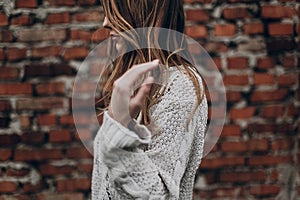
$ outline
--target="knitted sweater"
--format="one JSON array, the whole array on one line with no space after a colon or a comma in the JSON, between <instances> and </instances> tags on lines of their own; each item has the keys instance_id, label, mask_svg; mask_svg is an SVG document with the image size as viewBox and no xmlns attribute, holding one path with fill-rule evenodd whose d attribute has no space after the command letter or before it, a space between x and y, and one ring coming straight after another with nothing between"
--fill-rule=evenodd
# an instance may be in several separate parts
<instances>
[{"instance_id":1,"label":"knitted sweater","mask_svg":"<svg viewBox=\"0 0 300 200\"><path fill-rule=\"evenodd\" d=\"M103 123L96 136L94 143L94 164L92 182L92 200L119 200L136 199L143 200L147 199L178 200L187 200L192 199L193 188L195 175L201 161L204 143L204 137L207 120L207 105L206 98L204 98L193 116L191 114L196 104L196 95L193 83L187 75L178 70L171 69L169 79L166 91L157 104L151 107L150 112L152 119L151 125L147 126L141 125L134 119L135 125L133 130L129 130L110 117L107 113L104 113L104 118ZM188 118L191 118L188 128L186 125ZM202 87L201 77L199 82Z\"/></svg>"}]
</instances>

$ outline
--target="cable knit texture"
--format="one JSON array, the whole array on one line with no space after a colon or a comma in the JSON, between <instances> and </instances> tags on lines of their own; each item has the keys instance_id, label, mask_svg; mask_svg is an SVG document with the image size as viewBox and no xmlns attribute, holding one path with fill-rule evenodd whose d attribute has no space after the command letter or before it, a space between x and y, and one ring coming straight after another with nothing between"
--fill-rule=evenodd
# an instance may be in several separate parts
<instances>
[{"instance_id":1,"label":"cable knit texture","mask_svg":"<svg viewBox=\"0 0 300 200\"><path fill-rule=\"evenodd\" d=\"M92 199L97 200L119 200L134 199L145 200L152 199L175 200L179 199L186 200L192 199L193 188L196 171L201 161L204 143L204 138L207 120L207 105L206 98L204 98L193 116L191 114L196 104L196 95L194 85L187 75L178 70L171 69L170 76L166 91L158 103L153 106L150 110L152 122L148 127L141 125L135 120L134 130L129 130L110 117L106 112L104 115L104 120L102 125L98 132L94 142L94 165L92 181ZM186 127L186 121L192 116L188 127ZM202 87L201 78L199 82Z\"/></svg>"}]
</instances>

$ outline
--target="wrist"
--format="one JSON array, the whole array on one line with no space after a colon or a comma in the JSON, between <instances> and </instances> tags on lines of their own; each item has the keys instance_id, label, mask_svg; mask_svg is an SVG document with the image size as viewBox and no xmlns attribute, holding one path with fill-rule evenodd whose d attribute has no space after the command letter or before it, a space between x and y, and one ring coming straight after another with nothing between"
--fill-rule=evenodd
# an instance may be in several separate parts
<instances>
[{"instance_id":1,"label":"wrist","mask_svg":"<svg viewBox=\"0 0 300 200\"><path fill-rule=\"evenodd\" d=\"M119 117L117 118L119 119L117 119L113 117L112 118L117 121L122 125L127 128L128 128L129 125L132 120L131 117L125 116L121 117L123 116Z\"/></svg>"}]
</instances>

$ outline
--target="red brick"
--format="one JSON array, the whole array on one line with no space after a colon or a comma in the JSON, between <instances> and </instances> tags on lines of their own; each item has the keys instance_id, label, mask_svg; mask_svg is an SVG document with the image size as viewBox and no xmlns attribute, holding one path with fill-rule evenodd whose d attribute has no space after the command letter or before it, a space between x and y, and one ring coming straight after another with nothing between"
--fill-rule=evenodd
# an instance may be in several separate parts
<instances>
[{"instance_id":1,"label":"red brick","mask_svg":"<svg viewBox=\"0 0 300 200\"><path fill-rule=\"evenodd\" d=\"M248 132L255 133L274 133L276 128L274 124L266 124L252 123L254 124L249 124L248 127Z\"/></svg>"},{"instance_id":2,"label":"red brick","mask_svg":"<svg viewBox=\"0 0 300 200\"><path fill-rule=\"evenodd\" d=\"M60 121L59 119L61 125L74 125L74 120L72 115L64 115L60 117Z\"/></svg>"},{"instance_id":3,"label":"red brick","mask_svg":"<svg viewBox=\"0 0 300 200\"><path fill-rule=\"evenodd\" d=\"M216 24L214 28L214 32L215 36L234 36L236 33L236 26L233 24Z\"/></svg>"},{"instance_id":4,"label":"red brick","mask_svg":"<svg viewBox=\"0 0 300 200\"><path fill-rule=\"evenodd\" d=\"M14 17L13 17L11 21L11 24L14 25L31 25L33 23L33 19L32 16L28 15L22 15Z\"/></svg>"},{"instance_id":5,"label":"red brick","mask_svg":"<svg viewBox=\"0 0 300 200\"><path fill-rule=\"evenodd\" d=\"M227 91L226 96L227 101L230 102L236 102L240 101L242 97L240 92L236 91Z\"/></svg>"},{"instance_id":6,"label":"red brick","mask_svg":"<svg viewBox=\"0 0 300 200\"><path fill-rule=\"evenodd\" d=\"M266 180L266 173L263 171L258 171L254 172L230 172L222 173L220 176L220 180L224 182L238 182L242 183L243 182L258 181L262 181Z\"/></svg>"},{"instance_id":7,"label":"red brick","mask_svg":"<svg viewBox=\"0 0 300 200\"><path fill-rule=\"evenodd\" d=\"M16 61L21 60L26 58L26 54L27 50L24 48L8 48L7 51L7 59L10 61Z\"/></svg>"},{"instance_id":8,"label":"red brick","mask_svg":"<svg viewBox=\"0 0 300 200\"><path fill-rule=\"evenodd\" d=\"M226 75L223 79L224 85L227 86L245 86L249 84L249 79L248 75Z\"/></svg>"},{"instance_id":9,"label":"red brick","mask_svg":"<svg viewBox=\"0 0 300 200\"><path fill-rule=\"evenodd\" d=\"M11 181L0 181L0 193L12 193L16 191L17 189L17 184L15 182Z\"/></svg>"},{"instance_id":10,"label":"red brick","mask_svg":"<svg viewBox=\"0 0 300 200\"><path fill-rule=\"evenodd\" d=\"M292 18L295 14L296 16L296 12L295 8L285 6L277 5L265 5L263 6L262 7L262 11L261 11L263 19L264 18L276 19L287 18Z\"/></svg>"},{"instance_id":11,"label":"red brick","mask_svg":"<svg viewBox=\"0 0 300 200\"><path fill-rule=\"evenodd\" d=\"M15 194L12 196L16 199L21 200L31 200L32 198L32 196L31 198L29 194ZM1 200L7 200L5 199L0 197Z\"/></svg>"},{"instance_id":12,"label":"red brick","mask_svg":"<svg viewBox=\"0 0 300 200\"><path fill-rule=\"evenodd\" d=\"M267 151L268 149L268 140L264 139L253 139L249 141L243 141L229 142L231 141L223 142L221 144L221 150L224 152L233 152L258 151Z\"/></svg>"},{"instance_id":13,"label":"red brick","mask_svg":"<svg viewBox=\"0 0 300 200\"><path fill-rule=\"evenodd\" d=\"M70 166L57 166L49 164L42 164L40 167L40 171L43 176L47 176L60 175L65 175L70 174L74 171L74 167Z\"/></svg>"},{"instance_id":14,"label":"red brick","mask_svg":"<svg viewBox=\"0 0 300 200\"><path fill-rule=\"evenodd\" d=\"M195 55L199 55L201 52L201 47L197 44L188 44L188 50L191 54ZM206 65L205 67L207 67Z\"/></svg>"},{"instance_id":15,"label":"red brick","mask_svg":"<svg viewBox=\"0 0 300 200\"><path fill-rule=\"evenodd\" d=\"M227 68L230 69L244 69L248 68L248 58L244 57L231 57L227 58Z\"/></svg>"},{"instance_id":16,"label":"red brick","mask_svg":"<svg viewBox=\"0 0 300 200\"><path fill-rule=\"evenodd\" d=\"M269 141L266 139L251 139L251 140L247 142L247 147L249 151L267 151L269 148Z\"/></svg>"},{"instance_id":17,"label":"red brick","mask_svg":"<svg viewBox=\"0 0 300 200\"><path fill-rule=\"evenodd\" d=\"M16 0L15 5L16 8L36 8L37 6L37 0L25 0L27 1L21 0Z\"/></svg>"},{"instance_id":18,"label":"red brick","mask_svg":"<svg viewBox=\"0 0 300 200\"><path fill-rule=\"evenodd\" d=\"M283 24L285 23L272 23L268 25L268 31L271 36L278 36L293 35L294 31L293 28L293 24L287 23Z\"/></svg>"},{"instance_id":19,"label":"red brick","mask_svg":"<svg viewBox=\"0 0 300 200\"><path fill-rule=\"evenodd\" d=\"M262 108L261 117L266 118L275 118L282 117L284 114L284 109L283 105L273 105L269 106L266 106Z\"/></svg>"},{"instance_id":20,"label":"red brick","mask_svg":"<svg viewBox=\"0 0 300 200\"><path fill-rule=\"evenodd\" d=\"M19 78L19 69L11 67L0 67L0 79L3 80L15 80Z\"/></svg>"},{"instance_id":21,"label":"red brick","mask_svg":"<svg viewBox=\"0 0 300 200\"><path fill-rule=\"evenodd\" d=\"M297 84L298 80L297 82L297 74L293 73L288 73L290 74L283 74L279 76L278 82L280 86L292 86L296 84Z\"/></svg>"},{"instance_id":22,"label":"red brick","mask_svg":"<svg viewBox=\"0 0 300 200\"><path fill-rule=\"evenodd\" d=\"M204 22L209 20L210 18L209 14L206 10L202 9L188 9L190 10L186 10L186 19L187 21Z\"/></svg>"},{"instance_id":23,"label":"red brick","mask_svg":"<svg viewBox=\"0 0 300 200\"><path fill-rule=\"evenodd\" d=\"M101 73L105 66L104 63L94 63L92 64L91 62L89 69L89 73L91 76L92 77L99 77Z\"/></svg>"},{"instance_id":24,"label":"red brick","mask_svg":"<svg viewBox=\"0 0 300 200\"><path fill-rule=\"evenodd\" d=\"M0 33L0 41L5 42L12 42L14 38L13 35L12 31L10 30L2 30Z\"/></svg>"},{"instance_id":25,"label":"red brick","mask_svg":"<svg viewBox=\"0 0 300 200\"><path fill-rule=\"evenodd\" d=\"M93 33L87 30L81 30L77 29L75 30L71 30L70 35L71 39L74 40L80 40L91 41Z\"/></svg>"},{"instance_id":26,"label":"red brick","mask_svg":"<svg viewBox=\"0 0 300 200\"><path fill-rule=\"evenodd\" d=\"M0 135L0 145L3 146L12 146L18 144L20 141L20 136L16 134L2 134L4 135Z\"/></svg>"},{"instance_id":27,"label":"red brick","mask_svg":"<svg viewBox=\"0 0 300 200\"><path fill-rule=\"evenodd\" d=\"M72 77L77 74L76 73L77 71L71 66L67 64L60 63L54 64L53 64L50 66L53 73L53 76L72 76Z\"/></svg>"},{"instance_id":28,"label":"red brick","mask_svg":"<svg viewBox=\"0 0 300 200\"><path fill-rule=\"evenodd\" d=\"M89 191L91 186L91 180L86 178L78 178L76 179L64 179L58 180L56 181L57 189L59 192L68 191Z\"/></svg>"},{"instance_id":29,"label":"red brick","mask_svg":"<svg viewBox=\"0 0 300 200\"><path fill-rule=\"evenodd\" d=\"M77 166L77 170L81 172L92 173L93 168L93 164L83 163L78 163Z\"/></svg>"},{"instance_id":30,"label":"red brick","mask_svg":"<svg viewBox=\"0 0 300 200\"><path fill-rule=\"evenodd\" d=\"M31 144L35 145L37 144L41 144L45 142L45 133L41 132L36 132L28 131L30 132L26 132L21 135L21 139L22 143L27 144Z\"/></svg>"},{"instance_id":31,"label":"red brick","mask_svg":"<svg viewBox=\"0 0 300 200\"><path fill-rule=\"evenodd\" d=\"M54 75L53 72L52 66L48 64L28 64L30 65L26 65L25 68L24 78L26 79L31 78L35 78L39 76L44 77L48 77L46 76L52 77Z\"/></svg>"},{"instance_id":32,"label":"red brick","mask_svg":"<svg viewBox=\"0 0 300 200\"><path fill-rule=\"evenodd\" d=\"M98 4L97 0L78 0L79 5L84 6L97 5Z\"/></svg>"},{"instance_id":33,"label":"red brick","mask_svg":"<svg viewBox=\"0 0 300 200\"><path fill-rule=\"evenodd\" d=\"M241 136L241 130L240 126L236 125L224 125L223 129L222 130L221 137L229 137L233 136L233 137L237 136L235 137Z\"/></svg>"},{"instance_id":34,"label":"red brick","mask_svg":"<svg viewBox=\"0 0 300 200\"><path fill-rule=\"evenodd\" d=\"M248 119L253 117L255 113L255 107L245 107L247 108L235 109L231 109L230 113L230 117L232 120L243 119Z\"/></svg>"},{"instance_id":35,"label":"red brick","mask_svg":"<svg viewBox=\"0 0 300 200\"><path fill-rule=\"evenodd\" d=\"M278 194L280 190L280 186L276 185L259 185L255 186L251 186L250 189L250 194L252 195L261 196L270 195L274 195Z\"/></svg>"},{"instance_id":36,"label":"red brick","mask_svg":"<svg viewBox=\"0 0 300 200\"><path fill-rule=\"evenodd\" d=\"M18 99L16 103L16 109L20 111L21 110L32 110L39 111L55 109L62 108L66 108L69 106L67 105L66 104L66 99L61 97L48 97L46 98L34 98Z\"/></svg>"},{"instance_id":37,"label":"red brick","mask_svg":"<svg viewBox=\"0 0 300 200\"><path fill-rule=\"evenodd\" d=\"M8 24L8 18L6 14L4 13L0 13L0 26L7 26Z\"/></svg>"},{"instance_id":38,"label":"red brick","mask_svg":"<svg viewBox=\"0 0 300 200\"><path fill-rule=\"evenodd\" d=\"M29 129L31 127L31 123L30 116L23 114L25 115L19 115L18 120L19 118L20 128L23 129Z\"/></svg>"},{"instance_id":39,"label":"red brick","mask_svg":"<svg viewBox=\"0 0 300 200\"><path fill-rule=\"evenodd\" d=\"M34 183L28 182L23 184L23 188L24 192L29 193L35 193L40 191L45 187L43 183L44 182L39 181L38 183Z\"/></svg>"},{"instance_id":40,"label":"red brick","mask_svg":"<svg viewBox=\"0 0 300 200\"><path fill-rule=\"evenodd\" d=\"M198 3L209 4L213 1L211 0L184 0L184 3L188 3L191 4Z\"/></svg>"},{"instance_id":41,"label":"red brick","mask_svg":"<svg viewBox=\"0 0 300 200\"><path fill-rule=\"evenodd\" d=\"M47 0L50 5L53 6L74 6L75 4L75 0Z\"/></svg>"},{"instance_id":42,"label":"red brick","mask_svg":"<svg viewBox=\"0 0 300 200\"><path fill-rule=\"evenodd\" d=\"M45 23L48 24L53 24L68 23L70 22L70 16L68 12L65 12L61 13L49 13L46 19Z\"/></svg>"},{"instance_id":43,"label":"red brick","mask_svg":"<svg viewBox=\"0 0 300 200\"><path fill-rule=\"evenodd\" d=\"M212 120L214 120L223 119L225 115L224 113L225 109L223 105L219 105L221 106L217 106L211 107L208 111L208 118ZM212 112L214 115L215 116L211 116Z\"/></svg>"},{"instance_id":44,"label":"red brick","mask_svg":"<svg viewBox=\"0 0 300 200\"><path fill-rule=\"evenodd\" d=\"M69 103L72 104L72 108L77 110L78 109L80 110L90 108L89 102L94 101L95 103L95 100L87 99L86 101L82 101L82 97L81 99L79 98L75 98L75 97L72 99L69 100L73 100ZM77 115L78 113L78 121L83 124L86 124L91 123L90 118L88 121L87 118L89 118L86 113L82 112L78 112Z\"/></svg>"},{"instance_id":45,"label":"red brick","mask_svg":"<svg viewBox=\"0 0 300 200\"><path fill-rule=\"evenodd\" d=\"M93 139L93 135L94 135L91 130L82 128L77 128L77 133L75 134L75 138L79 141L92 141ZM99 124L102 124L102 122L99 122Z\"/></svg>"},{"instance_id":46,"label":"red brick","mask_svg":"<svg viewBox=\"0 0 300 200\"><path fill-rule=\"evenodd\" d=\"M85 198L83 193L76 192L72 192L64 193L54 194L53 192L49 192L47 193L43 192L36 195L37 196L37 200L51 200L55 199L60 200L85 200Z\"/></svg>"},{"instance_id":47,"label":"red brick","mask_svg":"<svg viewBox=\"0 0 300 200\"><path fill-rule=\"evenodd\" d=\"M300 89L298 89L295 93L296 100L299 101L300 101Z\"/></svg>"},{"instance_id":48,"label":"red brick","mask_svg":"<svg viewBox=\"0 0 300 200\"><path fill-rule=\"evenodd\" d=\"M70 65L66 64L61 64L57 63L59 64L30 64L25 66L24 78L26 79L40 77L46 77L63 76L61 75L68 76L75 75L76 73L75 69L73 69Z\"/></svg>"},{"instance_id":49,"label":"red brick","mask_svg":"<svg viewBox=\"0 0 300 200\"><path fill-rule=\"evenodd\" d=\"M293 140L290 138L284 138L280 139L277 139L272 142L272 150L290 150L293 144Z\"/></svg>"},{"instance_id":50,"label":"red brick","mask_svg":"<svg viewBox=\"0 0 300 200\"><path fill-rule=\"evenodd\" d=\"M254 84L257 85L274 85L275 83L275 76L274 74L266 73L255 73L253 76Z\"/></svg>"},{"instance_id":51,"label":"red brick","mask_svg":"<svg viewBox=\"0 0 300 200\"><path fill-rule=\"evenodd\" d=\"M297 58L294 57L296 56L291 55L293 56L285 56L280 58L280 61L283 66L283 67L288 68L293 68L297 66Z\"/></svg>"},{"instance_id":52,"label":"red brick","mask_svg":"<svg viewBox=\"0 0 300 200\"><path fill-rule=\"evenodd\" d=\"M23 177L29 174L30 170L28 169L23 168L25 169L12 169L10 168L6 170L6 174L7 176L16 177Z\"/></svg>"},{"instance_id":53,"label":"red brick","mask_svg":"<svg viewBox=\"0 0 300 200\"><path fill-rule=\"evenodd\" d=\"M257 67L260 69L270 69L275 67L275 63L274 59L273 59L269 57L265 57L263 58L259 58L257 62Z\"/></svg>"},{"instance_id":54,"label":"red brick","mask_svg":"<svg viewBox=\"0 0 300 200\"><path fill-rule=\"evenodd\" d=\"M0 95L31 95L32 93L32 84L28 83L0 83Z\"/></svg>"},{"instance_id":55,"label":"red brick","mask_svg":"<svg viewBox=\"0 0 300 200\"><path fill-rule=\"evenodd\" d=\"M1 49L0 47L0 60L4 60L5 58L5 54L4 49Z\"/></svg>"},{"instance_id":56,"label":"red brick","mask_svg":"<svg viewBox=\"0 0 300 200\"><path fill-rule=\"evenodd\" d=\"M211 101L215 102L219 102L220 100L219 93L216 91L207 91L206 89L205 94L206 92L206 97L208 102L213 102Z\"/></svg>"},{"instance_id":57,"label":"red brick","mask_svg":"<svg viewBox=\"0 0 300 200\"><path fill-rule=\"evenodd\" d=\"M279 171L275 169L276 170L272 170L269 176L271 181L278 181L279 180L280 172Z\"/></svg>"},{"instance_id":58,"label":"red brick","mask_svg":"<svg viewBox=\"0 0 300 200\"><path fill-rule=\"evenodd\" d=\"M66 154L68 158L74 158L72 159L79 158L90 158L92 157L89 151L84 147L72 147L67 149L67 153Z\"/></svg>"},{"instance_id":59,"label":"red brick","mask_svg":"<svg viewBox=\"0 0 300 200\"><path fill-rule=\"evenodd\" d=\"M223 10L223 14L224 18L229 20L238 19L243 19L252 17L250 13L248 11L246 7L238 7L234 8L226 8Z\"/></svg>"},{"instance_id":60,"label":"red brick","mask_svg":"<svg viewBox=\"0 0 300 200\"><path fill-rule=\"evenodd\" d=\"M236 197L241 195L243 193L243 189L242 188L237 186L233 188L228 186L219 188L221 187L216 188L211 191L209 191L209 196L207 197L211 197L213 199L225 199L229 198L232 199ZM205 197L199 197L202 199L208 199Z\"/></svg>"},{"instance_id":61,"label":"red brick","mask_svg":"<svg viewBox=\"0 0 300 200\"><path fill-rule=\"evenodd\" d=\"M55 57L59 56L62 51L62 47L58 46L49 46L45 47L37 47L32 49L31 52L31 56L35 58L39 58L48 57L52 56Z\"/></svg>"},{"instance_id":62,"label":"red brick","mask_svg":"<svg viewBox=\"0 0 300 200\"><path fill-rule=\"evenodd\" d=\"M254 91L251 96L251 101L254 102L261 102L259 103L266 101L264 102L271 101L279 101L284 99L288 93L289 92L285 89L278 89L280 90L263 91Z\"/></svg>"},{"instance_id":63,"label":"red brick","mask_svg":"<svg viewBox=\"0 0 300 200\"><path fill-rule=\"evenodd\" d=\"M52 126L56 125L56 116L51 114L46 114L42 115L38 115L37 117L37 121L38 125L43 126Z\"/></svg>"},{"instance_id":64,"label":"red brick","mask_svg":"<svg viewBox=\"0 0 300 200\"><path fill-rule=\"evenodd\" d=\"M254 166L259 166L272 165L276 165L284 163L291 163L293 161L292 156L279 156L267 155L265 156L251 156L249 159L249 165Z\"/></svg>"},{"instance_id":65,"label":"red brick","mask_svg":"<svg viewBox=\"0 0 300 200\"><path fill-rule=\"evenodd\" d=\"M253 23L246 23L243 28L244 28L244 33L247 34L263 34L264 32L264 27L263 23L259 22L255 22Z\"/></svg>"},{"instance_id":66,"label":"red brick","mask_svg":"<svg viewBox=\"0 0 300 200\"><path fill-rule=\"evenodd\" d=\"M51 130L49 133L49 142L52 143L68 142L71 141L71 136L70 131L66 130Z\"/></svg>"},{"instance_id":67,"label":"red brick","mask_svg":"<svg viewBox=\"0 0 300 200\"><path fill-rule=\"evenodd\" d=\"M46 29L25 28L21 29L16 32L16 36L20 42L31 42L50 41L61 41L66 39L67 35L67 33L65 29L60 29L52 28Z\"/></svg>"},{"instance_id":68,"label":"red brick","mask_svg":"<svg viewBox=\"0 0 300 200\"><path fill-rule=\"evenodd\" d=\"M221 58L217 57L213 57L215 58L212 58L214 63L216 67L220 70L222 69L222 62Z\"/></svg>"},{"instance_id":69,"label":"red brick","mask_svg":"<svg viewBox=\"0 0 300 200\"><path fill-rule=\"evenodd\" d=\"M91 11L87 12L77 13L72 16L72 21L75 22L98 22L103 20L104 16L97 10L98 11Z\"/></svg>"},{"instance_id":70,"label":"red brick","mask_svg":"<svg viewBox=\"0 0 300 200\"><path fill-rule=\"evenodd\" d=\"M266 44L267 50L270 54L274 53L278 53L284 51L290 51L295 49L295 42L293 38L294 37L270 37L267 41L266 39Z\"/></svg>"},{"instance_id":71,"label":"red brick","mask_svg":"<svg viewBox=\"0 0 300 200\"><path fill-rule=\"evenodd\" d=\"M195 26L187 26L186 29L186 34L191 37L194 38L205 38L209 35L208 34L207 30L205 26L197 25L193 25Z\"/></svg>"},{"instance_id":72,"label":"red brick","mask_svg":"<svg viewBox=\"0 0 300 200\"><path fill-rule=\"evenodd\" d=\"M8 149L0 149L0 161L8 161L12 156L12 150Z\"/></svg>"},{"instance_id":73,"label":"red brick","mask_svg":"<svg viewBox=\"0 0 300 200\"><path fill-rule=\"evenodd\" d=\"M20 115L18 118L19 120L21 130L22 129L29 129L31 125L31 122L29 116L24 115Z\"/></svg>"},{"instance_id":74,"label":"red brick","mask_svg":"<svg viewBox=\"0 0 300 200\"><path fill-rule=\"evenodd\" d=\"M12 110L12 107L10 101L6 100L0 100L0 112L8 112Z\"/></svg>"},{"instance_id":75,"label":"red brick","mask_svg":"<svg viewBox=\"0 0 300 200\"><path fill-rule=\"evenodd\" d=\"M232 142L228 141L226 142L222 142L221 144L221 148L222 152L243 152L247 151L247 146L246 142L238 141L240 142Z\"/></svg>"},{"instance_id":76,"label":"red brick","mask_svg":"<svg viewBox=\"0 0 300 200\"><path fill-rule=\"evenodd\" d=\"M285 135L288 134L294 134L295 130L296 129L292 126L294 125L288 122L282 122L280 123L275 124L277 125L276 129L277 127L277 133L280 133Z\"/></svg>"},{"instance_id":77,"label":"red brick","mask_svg":"<svg viewBox=\"0 0 300 200\"><path fill-rule=\"evenodd\" d=\"M57 95L61 95L65 94L66 90L65 85L65 83L61 82L49 82L51 83L40 84L36 86L36 91L38 95L44 95L48 96Z\"/></svg>"},{"instance_id":78,"label":"red brick","mask_svg":"<svg viewBox=\"0 0 300 200\"><path fill-rule=\"evenodd\" d=\"M80 59L81 59L85 58L88 54L89 53L87 49L88 48L82 47L71 47L73 48L69 48L65 49L63 56L65 60Z\"/></svg>"},{"instance_id":79,"label":"red brick","mask_svg":"<svg viewBox=\"0 0 300 200\"><path fill-rule=\"evenodd\" d=\"M59 160L63 158L63 155L61 150L57 149L33 149L29 150L21 149L16 149L14 155L14 160L17 161L35 161L50 160L57 159Z\"/></svg>"},{"instance_id":80,"label":"red brick","mask_svg":"<svg viewBox=\"0 0 300 200\"><path fill-rule=\"evenodd\" d=\"M244 165L245 163L245 158L241 156L237 156L237 157L213 158L207 158L203 159L200 165L200 168L203 169L212 169L226 167L235 166Z\"/></svg>"},{"instance_id":81,"label":"red brick","mask_svg":"<svg viewBox=\"0 0 300 200\"><path fill-rule=\"evenodd\" d=\"M204 48L207 52L212 53L216 52L218 53L223 52L227 52L229 48L228 45L227 45L222 42L215 42L207 41L207 43L206 41L204 45L203 43L204 47Z\"/></svg>"},{"instance_id":82,"label":"red brick","mask_svg":"<svg viewBox=\"0 0 300 200\"><path fill-rule=\"evenodd\" d=\"M300 108L295 105L292 103L286 106L286 116L291 117L296 117L299 112L300 114Z\"/></svg>"}]
</instances>

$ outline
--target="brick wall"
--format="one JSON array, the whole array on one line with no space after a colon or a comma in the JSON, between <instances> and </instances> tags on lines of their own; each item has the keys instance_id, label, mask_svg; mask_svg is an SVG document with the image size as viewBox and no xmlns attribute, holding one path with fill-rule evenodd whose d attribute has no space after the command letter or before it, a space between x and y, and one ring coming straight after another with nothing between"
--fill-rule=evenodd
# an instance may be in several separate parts
<instances>
[{"instance_id":1,"label":"brick wall","mask_svg":"<svg viewBox=\"0 0 300 200\"><path fill-rule=\"evenodd\" d=\"M295 180L299 171L298 164L300 153L298 148L300 124L299 116L300 94L299 86L300 12L300 2L291 0L263 1L231 0L227 1L201 0L184 0L187 20L187 34L199 41L210 54L223 75L226 88L228 104L226 122L219 141L212 152L202 161L195 185L195 199L273 199L277 196L288 199L284 194L296 195L300 194L300 189ZM11 4L6 0L1 2L0 19L0 199L86 199L90 197L90 182L92 166L92 157L85 149L76 135L71 109L72 84L78 68L91 49L99 42L106 38L107 32L98 29L104 17L98 0L16 0Z\"/></svg>"}]
</instances>

